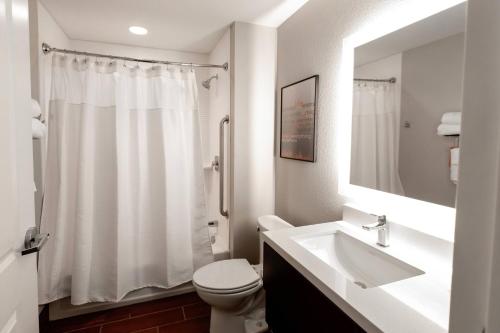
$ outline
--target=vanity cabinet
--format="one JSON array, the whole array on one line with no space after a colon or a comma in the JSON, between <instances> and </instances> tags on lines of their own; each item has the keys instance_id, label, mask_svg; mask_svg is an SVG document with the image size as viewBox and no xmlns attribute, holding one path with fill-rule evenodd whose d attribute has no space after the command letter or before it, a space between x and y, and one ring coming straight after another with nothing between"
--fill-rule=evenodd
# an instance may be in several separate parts
<instances>
[{"instance_id":1,"label":"vanity cabinet","mask_svg":"<svg viewBox=\"0 0 500 333\"><path fill-rule=\"evenodd\" d=\"M268 245L264 243L264 287L266 291L266 320L273 333L357 333L366 332L358 325L282 257Z\"/></svg>"}]
</instances>

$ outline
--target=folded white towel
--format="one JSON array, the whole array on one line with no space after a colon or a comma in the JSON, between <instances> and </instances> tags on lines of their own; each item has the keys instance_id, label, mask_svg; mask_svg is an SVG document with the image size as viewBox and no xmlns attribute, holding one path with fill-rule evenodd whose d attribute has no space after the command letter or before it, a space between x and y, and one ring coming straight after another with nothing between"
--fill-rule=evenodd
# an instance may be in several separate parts
<instances>
[{"instance_id":1,"label":"folded white towel","mask_svg":"<svg viewBox=\"0 0 500 333\"><path fill-rule=\"evenodd\" d=\"M446 124L456 124L460 125L461 123L461 112L447 112L445 113L444 113L441 119L441 123Z\"/></svg>"},{"instance_id":2,"label":"folded white towel","mask_svg":"<svg viewBox=\"0 0 500 333\"><path fill-rule=\"evenodd\" d=\"M458 165L459 163L460 148L456 147L450 149L450 164L453 165Z\"/></svg>"},{"instance_id":3,"label":"folded white towel","mask_svg":"<svg viewBox=\"0 0 500 333\"><path fill-rule=\"evenodd\" d=\"M452 165L450 168L450 180L456 185L458 184L458 180L459 166L457 165Z\"/></svg>"},{"instance_id":4,"label":"folded white towel","mask_svg":"<svg viewBox=\"0 0 500 333\"><path fill-rule=\"evenodd\" d=\"M460 135L461 129L461 125L457 124L441 124L438 126L437 133L438 135L443 136Z\"/></svg>"},{"instance_id":5,"label":"folded white towel","mask_svg":"<svg viewBox=\"0 0 500 333\"><path fill-rule=\"evenodd\" d=\"M41 114L41 108L39 104L36 100L32 99L32 118L38 118Z\"/></svg>"},{"instance_id":6,"label":"folded white towel","mask_svg":"<svg viewBox=\"0 0 500 333\"><path fill-rule=\"evenodd\" d=\"M37 139L39 139L45 136L46 134L47 129L45 125L39 120L35 118L32 118L32 138Z\"/></svg>"},{"instance_id":7,"label":"folded white towel","mask_svg":"<svg viewBox=\"0 0 500 333\"><path fill-rule=\"evenodd\" d=\"M458 184L459 163L460 147L450 148L450 179L454 184Z\"/></svg>"}]
</instances>

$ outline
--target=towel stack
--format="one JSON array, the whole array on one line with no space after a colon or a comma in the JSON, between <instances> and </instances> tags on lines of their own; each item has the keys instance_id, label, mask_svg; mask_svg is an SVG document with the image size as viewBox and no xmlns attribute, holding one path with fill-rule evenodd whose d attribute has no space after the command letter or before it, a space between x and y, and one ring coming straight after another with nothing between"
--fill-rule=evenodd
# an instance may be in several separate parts
<instances>
[{"instance_id":1,"label":"towel stack","mask_svg":"<svg viewBox=\"0 0 500 333\"><path fill-rule=\"evenodd\" d=\"M441 136L449 136L460 135L461 129L461 112L448 112L444 113L441 119L441 123L438 127L437 134Z\"/></svg>"},{"instance_id":2,"label":"towel stack","mask_svg":"<svg viewBox=\"0 0 500 333\"><path fill-rule=\"evenodd\" d=\"M47 129L45 125L39 119L41 115L41 109L39 104L36 100L32 99L32 138L35 139L39 139L45 136L46 134Z\"/></svg>"}]
</instances>

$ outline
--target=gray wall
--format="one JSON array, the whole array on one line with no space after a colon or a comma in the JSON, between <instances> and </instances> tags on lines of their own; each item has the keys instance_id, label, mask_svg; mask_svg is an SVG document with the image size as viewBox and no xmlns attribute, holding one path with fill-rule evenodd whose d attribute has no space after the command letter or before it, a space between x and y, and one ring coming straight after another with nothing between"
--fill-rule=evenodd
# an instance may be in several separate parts
<instances>
[{"instance_id":1,"label":"gray wall","mask_svg":"<svg viewBox=\"0 0 500 333\"><path fill-rule=\"evenodd\" d=\"M459 34L403 52L402 69L401 124L409 120L411 128L400 127L400 136L399 170L406 196L447 206L455 207L455 200L456 186L450 180L449 157L449 148L454 145L456 139L438 136L436 131L443 113L453 111L462 111L462 94L464 51L464 34Z\"/></svg>"}]
</instances>

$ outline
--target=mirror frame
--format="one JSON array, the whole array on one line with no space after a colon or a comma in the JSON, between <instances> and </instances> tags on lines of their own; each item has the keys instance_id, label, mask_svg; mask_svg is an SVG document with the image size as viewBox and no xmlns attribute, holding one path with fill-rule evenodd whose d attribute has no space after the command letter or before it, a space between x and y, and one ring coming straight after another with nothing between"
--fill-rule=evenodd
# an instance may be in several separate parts
<instances>
[{"instance_id":1,"label":"mirror frame","mask_svg":"<svg viewBox=\"0 0 500 333\"><path fill-rule=\"evenodd\" d=\"M352 87L354 67L354 52L355 48L403 28L447 9L465 2L467 0L446 0L440 1L426 2L426 6L419 5L417 1L405 7L376 17L376 21L366 24L355 33L343 39L342 58L338 81L340 85L340 98L338 99L339 123L337 134L337 156L339 165L338 172L338 192L347 199L368 212L387 215L390 221L441 239L454 242L455 218L456 209L449 207L351 184L350 179L352 122L352 105L353 91Z\"/></svg>"}]
</instances>

